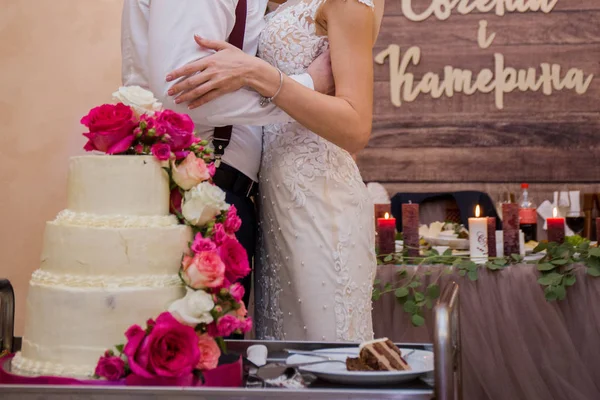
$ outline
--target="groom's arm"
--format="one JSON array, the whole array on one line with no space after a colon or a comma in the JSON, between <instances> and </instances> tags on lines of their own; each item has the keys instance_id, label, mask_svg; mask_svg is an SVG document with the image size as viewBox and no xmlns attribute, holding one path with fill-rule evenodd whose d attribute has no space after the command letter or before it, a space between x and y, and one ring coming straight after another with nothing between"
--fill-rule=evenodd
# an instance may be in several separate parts
<instances>
[{"instance_id":1,"label":"groom's arm","mask_svg":"<svg viewBox=\"0 0 600 400\"><path fill-rule=\"evenodd\" d=\"M149 90L148 57L148 34L149 4L150 0L125 0L123 8L121 26L122 74L122 82L123 86L140 86Z\"/></svg>"},{"instance_id":2,"label":"groom's arm","mask_svg":"<svg viewBox=\"0 0 600 400\"><path fill-rule=\"evenodd\" d=\"M235 23L235 10L238 0L177 0L177 5L169 0L152 0L125 0L123 12L122 29L122 48L123 56L122 77L124 86L138 85L151 90L163 103L166 108L190 115L196 124L208 126L239 125L261 125L294 121L286 113L272 104L266 107L259 106L260 95L253 90L243 89L223 96L199 108L190 111L185 104L177 105L167 93L172 83L166 82L166 73L182 64L210 55L212 51L200 48L194 40L193 35L197 34L203 37L223 40L228 37ZM314 90L313 81L308 73L291 77L296 81L309 88ZM150 7L154 7L151 18L168 18L168 21L177 21L177 26L165 26L158 21L150 26ZM150 36L154 40L168 38L172 46L164 46L150 41ZM148 29L162 29L166 30L151 33ZM152 58L149 58L149 47L153 47ZM171 15L162 17L168 11Z\"/></svg>"}]
</instances>

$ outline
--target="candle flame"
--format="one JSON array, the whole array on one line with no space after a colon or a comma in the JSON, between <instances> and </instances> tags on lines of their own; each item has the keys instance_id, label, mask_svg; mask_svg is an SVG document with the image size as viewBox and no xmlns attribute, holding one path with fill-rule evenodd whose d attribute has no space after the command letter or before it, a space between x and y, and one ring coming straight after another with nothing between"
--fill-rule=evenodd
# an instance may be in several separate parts
<instances>
[{"instance_id":1,"label":"candle flame","mask_svg":"<svg viewBox=\"0 0 600 400\"><path fill-rule=\"evenodd\" d=\"M384 217L385 219L389 219L389 213L386 212Z\"/></svg>"},{"instance_id":2,"label":"candle flame","mask_svg":"<svg viewBox=\"0 0 600 400\"><path fill-rule=\"evenodd\" d=\"M555 219L558 215L558 211L556 207L554 207L553 210L553 216Z\"/></svg>"},{"instance_id":3,"label":"candle flame","mask_svg":"<svg viewBox=\"0 0 600 400\"><path fill-rule=\"evenodd\" d=\"M479 218L481 213L480 207L481 206L477 205L475 211L475 217Z\"/></svg>"}]
</instances>

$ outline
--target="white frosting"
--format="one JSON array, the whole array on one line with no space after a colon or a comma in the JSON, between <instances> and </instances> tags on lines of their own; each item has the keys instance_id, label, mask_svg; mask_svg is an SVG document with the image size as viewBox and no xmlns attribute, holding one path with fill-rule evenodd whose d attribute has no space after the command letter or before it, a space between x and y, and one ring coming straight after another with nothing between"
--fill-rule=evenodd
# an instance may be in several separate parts
<instances>
[{"instance_id":1,"label":"white frosting","mask_svg":"<svg viewBox=\"0 0 600 400\"><path fill-rule=\"evenodd\" d=\"M68 209L77 212L84 212L102 215L125 215L136 216L169 215L169 181L168 176L159 163L153 156L104 156L94 155L90 156L73 157L70 161L68 180Z\"/></svg>"},{"instance_id":2,"label":"white frosting","mask_svg":"<svg viewBox=\"0 0 600 400\"><path fill-rule=\"evenodd\" d=\"M75 212L67 209L60 212L53 222L57 224L79 226L105 228L132 228L155 227L160 227L178 225L179 223L175 215L146 216L109 215L100 215L82 212Z\"/></svg>"},{"instance_id":3,"label":"white frosting","mask_svg":"<svg viewBox=\"0 0 600 400\"><path fill-rule=\"evenodd\" d=\"M133 324L143 325L148 318L154 318L167 309L170 304L184 295L184 287L174 286L159 288L68 288L60 286L31 285L26 304L26 327L21 356L30 361L21 366L26 369L38 368L50 368L49 372L56 373L60 370L69 371L80 371L86 366L86 370L93 371L98 360L105 350L112 348L117 344L125 342L124 332Z\"/></svg>"},{"instance_id":4,"label":"white frosting","mask_svg":"<svg viewBox=\"0 0 600 400\"><path fill-rule=\"evenodd\" d=\"M103 275L84 275L56 274L38 269L32 275L30 285L37 285L58 286L78 288L117 288L132 287L159 288L173 286L181 286L182 282L178 274L164 275L147 275L125 276Z\"/></svg>"},{"instance_id":5,"label":"white frosting","mask_svg":"<svg viewBox=\"0 0 600 400\"><path fill-rule=\"evenodd\" d=\"M375 344L380 343L386 342L389 339L387 338L378 338L380 339L375 339L361 343L359 347L359 350L361 350L366 346Z\"/></svg>"},{"instance_id":6,"label":"white frosting","mask_svg":"<svg viewBox=\"0 0 600 400\"><path fill-rule=\"evenodd\" d=\"M56 363L36 361L23 357L22 352L17 352L12 360L11 365L12 371L20 375L33 376L63 376L85 378L91 378L94 374L95 370L95 366L89 365L65 365Z\"/></svg>"},{"instance_id":7,"label":"white frosting","mask_svg":"<svg viewBox=\"0 0 600 400\"><path fill-rule=\"evenodd\" d=\"M25 329L22 350L15 358L13 364L20 373L83 377L93 374L97 362L107 349L125 341L124 333L133 324L143 325L148 318L155 318L177 300L184 296L185 291L178 276L182 256L192 238L192 231L188 226L178 225L175 217L168 214L169 198L169 184L167 175L153 157L131 156L84 156L71 159L69 176L68 209L60 212L55 221L46 223L40 269L33 273L26 305Z\"/></svg>"},{"instance_id":8,"label":"white frosting","mask_svg":"<svg viewBox=\"0 0 600 400\"><path fill-rule=\"evenodd\" d=\"M151 275L159 275L176 274L181 264L182 255L187 248L192 236L191 229L184 225L165 227L133 228L92 228L76 226L61 225L54 222L48 222L46 226L41 257L41 269L52 273L79 275L101 275L130 276L138 274Z\"/></svg>"}]
</instances>

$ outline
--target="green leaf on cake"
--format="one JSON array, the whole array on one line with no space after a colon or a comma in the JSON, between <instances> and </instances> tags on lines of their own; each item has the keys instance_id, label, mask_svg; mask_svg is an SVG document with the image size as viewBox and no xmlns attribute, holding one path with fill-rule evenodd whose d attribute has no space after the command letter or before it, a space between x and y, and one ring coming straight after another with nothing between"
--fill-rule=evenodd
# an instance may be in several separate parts
<instances>
[{"instance_id":1,"label":"green leaf on cake","mask_svg":"<svg viewBox=\"0 0 600 400\"><path fill-rule=\"evenodd\" d=\"M424 294L420 292L416 292L414 295L416 303L417 302L421 302L425 300L425 296Z\"/></svg>"},{"instance_id":2,"label":"green leaf on cake","mask_svg":"<svg viewBox=\"0 0 600 400\"><path fill-rule=\"evenodd\" d=\"M394 293L396 298L401 298L405 297L409 295L409 289L406 287L399 287L401 288L397 288Z\"/></svg>"},{"instance_id":3,"label":"green leaf on cake","mask_svg":"<svg viewBox=\"0 0 600 400\"><path fill-rule=\"evenodd\" d=\"M596 268L588 268L586 271L588 275L592 276L593 277L600 277L600 269Z\"/></svg>"}]
</instances>

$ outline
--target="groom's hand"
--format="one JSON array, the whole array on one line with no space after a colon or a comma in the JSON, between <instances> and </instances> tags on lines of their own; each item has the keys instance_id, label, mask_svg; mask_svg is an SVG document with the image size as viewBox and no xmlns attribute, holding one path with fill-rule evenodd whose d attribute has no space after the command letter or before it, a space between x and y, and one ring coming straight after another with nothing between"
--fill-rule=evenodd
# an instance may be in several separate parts
<instances>
[{"instance_id":1,"label":"groom's hand","mask_svg":"<svg viewBox=\"0 0 600 400\"><path fill-rule=\"evenodd\" d=\"M314 84L314 90L321 93L331 95L335 95L335 84L331 64L330 51L327 50L318 56L308 68L308 72L312 79Z\"/></svg>"}]
</instances>

